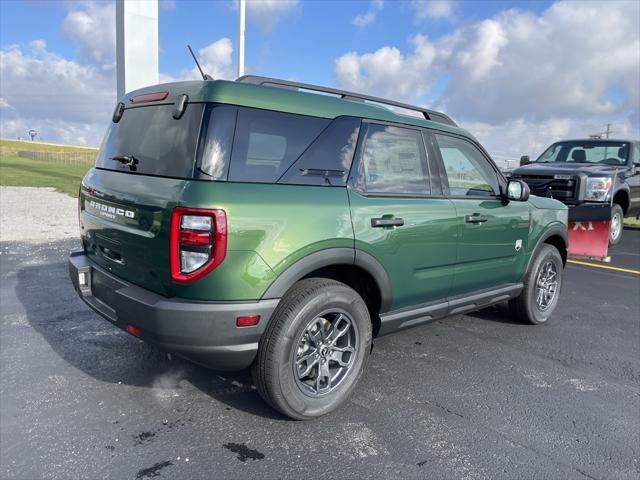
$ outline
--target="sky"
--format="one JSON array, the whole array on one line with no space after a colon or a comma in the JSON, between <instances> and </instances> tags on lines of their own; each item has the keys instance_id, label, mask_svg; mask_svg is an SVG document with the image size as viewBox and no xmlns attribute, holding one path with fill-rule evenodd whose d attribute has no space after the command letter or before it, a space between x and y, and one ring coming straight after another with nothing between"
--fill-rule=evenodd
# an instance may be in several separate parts
<instances>
[{"instance_id":1,"label":"sky","mask_svg":"<svg viewBox=\"0 0 640 480\"><path fill-rule=\"evenodd\" d=\"M353 90L442 110L474 135L498 161L516 160L524 153L536 157L553 141L603 132L610 122L614 137L640 138L640 2L636 0L545 1L370 0L247 0L246 73L283 78ZM99 145L116 103L115 58L115 2L92 0L0 0L0 137L9 138L26 137L30 128L37 129L43 141ZM236 75L237 0L159 0L160 81L199 78L185 45L189 43L196 49L206 71L215 78L234 79Z\"/></svg>"}]
</instances>

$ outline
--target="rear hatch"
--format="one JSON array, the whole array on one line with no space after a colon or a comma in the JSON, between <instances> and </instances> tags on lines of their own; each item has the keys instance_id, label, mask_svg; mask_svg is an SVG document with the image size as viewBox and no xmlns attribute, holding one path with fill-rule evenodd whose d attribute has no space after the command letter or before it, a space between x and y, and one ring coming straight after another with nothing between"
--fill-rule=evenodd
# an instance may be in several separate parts
<instances>
[{"instance_id":1,"label":"rear hatch","mask_svg":"<svg viewBox=\"0 0 640 480\"><path fill-rule=\"evenodd\" d=\"M169 231L171 212L181 201L188 182L197 177L196 156L205 104L200 103L186 104L183 112L177 112L176 106L180 104L180 97L176 95L170 103L170 97L161 95L136 101L136 97L119 105L121 117L117 108L97 158L96 167L90 170L83 180L79 200L81 232L84 249L93 261L125 280L164 295L171 295L169 248Z\"/></svg>"}]
</instances>

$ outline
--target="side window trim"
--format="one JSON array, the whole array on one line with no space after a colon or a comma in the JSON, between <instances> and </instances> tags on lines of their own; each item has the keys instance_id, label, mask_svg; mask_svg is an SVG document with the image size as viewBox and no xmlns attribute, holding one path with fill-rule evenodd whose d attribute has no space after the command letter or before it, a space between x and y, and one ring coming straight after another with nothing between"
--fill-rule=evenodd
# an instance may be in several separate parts
<instances>
[{"instance_id":1,"label":"side window trim","mask_svg":"<svg viewBox=\"0 0 640 480\"><path fill-rule=\"evenodd\" d=\"M427 160L430 174L431 194L432 197L440 197L448 194L448 185L439 161L439 151L436 144L434 135L428 129L423 129L421 133L427 154Z\"/></svg>"},{"instance_id":2,"label":"side window trim","mask_svg":"<svg viewBox=\"0 0 640 480\"><path fill-rule=\"evenodd\" d=\"M364 148L369 132L371 125L380 125L414 131L420 136L421 151L423 155L422 161L423 167L426 167L429 178L429 184L427 186L431 192L431 167L428 160L428 153L422 134L422 128L413 126L369 119L362 119L360 131L347 186L363 196L370 197L403 198L429 198L435 196L430 193L419 194L415 193L367 192L363 177L364 158Z\"/></svg>"},{"instance_id":3,"label":"side window trim","mask_svg":"<svg viewBox=\"0 0 640 480\"><path fill-rule=\"evenodd\" d=\"M506 182L502 174L483 148L478 144L465 137L438 130L429 129L433 137L434 148L441 174L443 190L444 195L448 198L461 199L497 199L501 198L501 193L506 187ZM494 172L498 185L500 191L495 195L451 195L449 187L448 177L442 156L435 136L436 132L439 135L444 135L464 141L474 146L481 154L484 159Z\"/></svg>"}]
</instances>

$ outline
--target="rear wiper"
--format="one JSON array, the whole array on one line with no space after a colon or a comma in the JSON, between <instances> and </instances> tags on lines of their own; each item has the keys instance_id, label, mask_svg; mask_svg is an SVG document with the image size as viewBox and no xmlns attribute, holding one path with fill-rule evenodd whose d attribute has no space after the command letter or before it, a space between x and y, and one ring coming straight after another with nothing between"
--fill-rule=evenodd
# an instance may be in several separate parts
<instances>
[{"instance_id":1,"label":"rear wiper","mask_svg":"<svg viewBox=\"0 0 640 480\"><path fill-rule=\"evenodd\" d=\"M114 156L109 158L112 160L117 161L130 168L130 170L134 171L136 170L136 166L138 163L138 159L137 159L132 155L125 155L121 156Z\"/></svg>"}]
</instances>

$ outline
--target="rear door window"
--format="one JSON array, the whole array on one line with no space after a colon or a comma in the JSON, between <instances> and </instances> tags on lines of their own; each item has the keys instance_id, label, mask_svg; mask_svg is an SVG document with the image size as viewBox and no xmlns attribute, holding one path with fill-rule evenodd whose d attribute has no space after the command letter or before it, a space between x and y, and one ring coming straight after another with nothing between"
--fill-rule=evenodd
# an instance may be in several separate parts
<instances>
[{"instance_id":1,"label":"rear door window","mask_svg":"<svg viewBox=\"0 0 640 480\"><path fill-rule=\"evenodd\" d=\"M237 120L228 180L244 182L275 183L326 127L330 120L286 113L244 108L238 108Z\"/></svg>"},{"instance_id":2,"label":"rear door window","mask_svg":"<svg viewBox=\"0 0 640 480\"><path fill-rule=\"evenodd\" d=\"M429 174L421 131L393 126L376 124L369 124L367 130L363 148L360 170L360 188L370 194L400 195L404 196L419 195L426 195L430 193Z\"/></svg>"},{"instance_id":3,"label":"rear door window","mask_svg":"<svg viewBox=\"0 0 640 480\"><path fill-rule=\"evenodd\" d=\"M124 172L182 178L193 178L195 168L195 160L204 104L188 104L184 113L179 120L173 118L174 105L160 105L126 108L119 123L112 123L107 132L96 161L96 167ZM134 157L136 162L134 169L114 159L114 157Z\"/></svg>"}]
</instances>

